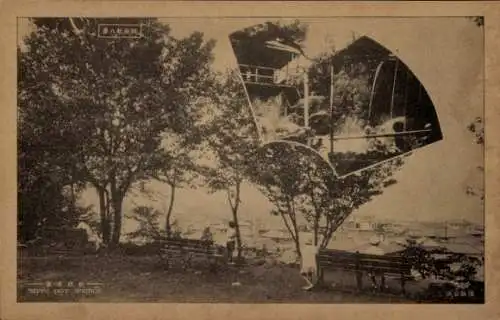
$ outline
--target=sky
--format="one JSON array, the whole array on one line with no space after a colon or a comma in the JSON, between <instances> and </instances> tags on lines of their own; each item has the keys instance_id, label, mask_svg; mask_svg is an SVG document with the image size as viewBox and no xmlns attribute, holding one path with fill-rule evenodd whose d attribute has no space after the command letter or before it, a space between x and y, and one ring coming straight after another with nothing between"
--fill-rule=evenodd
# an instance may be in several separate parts
<instances>
[{"instance_id":1,"label":"sky","mask_svg":"<svg viewBox=\"0 0 500 320\"><path fill-rule=\"evenodd\" d=\"M443 140L415 151L410 157L406 158L404 166L396 175L397 183L385 189L384 193L354 212L353 217L371 216L377 219L388 219L424 221L436 221L466 219L476 223L483 223L483 213L480 199L465 195L467 185L482 185L482 176L477 168L483 164L483 151L465 127L483 112L483 73L484 69L483 30L466 18L451 18L342 18L300 19L310 27L304 44L305 52L310 56L316 55L333 43L338 50L344 47L355 37L366 35L381 43L405 62L426 88L436 108L444 136ZM221 71L236 66L236 61L230 45L228 35L236 30L274 19L234 18L230 19L172 18L160 20L170 25L174 36L180 37L189 35L192 31L203 31L206 38L216 39L213 68ZM182 190L178 192L173 215L183 225L215 222L230 218L231 214L224 193L209 194L203 187L195 190ZM261 193L250 185L245 185L242 194L241 219L255 219L268 226L282 226L279 218L270 216L269 212L273 207ZM150 188L163 196L152 202L140 196L127 198L123 210L128 213L136 204L147 204L163 209L169 194L168 187L159 183L153 183ZM94 190L89 190L84 196L84 202L98 204ZM30 30L29 24L25 21L19 21L19 39ZM126 221L124 230L132 230L135 225Z\"/></svg>"}]
</instances>

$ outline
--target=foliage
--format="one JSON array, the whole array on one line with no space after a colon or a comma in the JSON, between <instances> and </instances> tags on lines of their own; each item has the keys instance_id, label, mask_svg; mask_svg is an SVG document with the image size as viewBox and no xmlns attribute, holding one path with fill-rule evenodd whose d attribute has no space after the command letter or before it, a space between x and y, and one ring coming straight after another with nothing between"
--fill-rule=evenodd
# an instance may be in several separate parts
<instances>
[{"instance_id":1,"label":"foliage","mask_svg":"<svg viewBox=\"0 0 500 320\"><path fill-rule=\"evenodd\" d=\"M254 153L258 146L257 129L252 117L244 91L240 82L235 72L230 72L221 77L214 92L214 96L212 101L210 119L204 127L204 140L207 145L206 152L210 153L214 160L213 163L207 164L205 168L213 169L207 177L209 186L214 190L227 189L233 187L244 179L248 171L249 159Z\"/></svg>"},{"instance_id":2,"label":"foliage","mask_svg":"<svg viewBox=\"0 0 500 320\"><path fill-rule=\"evenodd\" d=\"M98 213L94 211L94 206L88 206L86 209L85 213L80 216L80 221L84 222L96 236L98 236L102 243L103 236L102 233L101 223L100 225L99 217Z\"/></svg>"},{"instance_id":3,"label":"foliage","mask_svg":"<svg viewBox=\"0 0 500 320\"><path fill-rule=\"evenodd\" d=\"M352 73L348 73L344 70L336 70L333 76L333 104L334 108L332 113L333 125L337 131L341 128L347 119L353 119L366 120L368 115L368 108L371 86L370 77L368 72ZM320 96L327 97L327 99L322 100L315 110L311 110L311 113L321 111L330 111L330 91L331 73L329 60L336 53L332 52L331 54L325 54L309 68L309 76L311 88L313 88L315 94Z\"/></svg>"},{"instance_id":4,"label":"foliage","mask_svg":"<svg viewBox=\"0 0 500 320\"><path fill-rule=\"evenodd\" d=\"M297 20L290 23L277 21L273 22L268 22L233 32L229 37L239 63L251 65L266 66L270 66L274 67L286 64L291 54L284 52L281 55L274 50L269 50L265 45L266 41L274 41L278 40L283 43L295 47L299 50L301 50L299 45L305 38L307 31L307 26Z\"/></svg>"},{"instance_id":5,"label":"foliage","mask_svg":"<svg viewBox=\"0 0 500 320\"><path fill-rule=\"evenodd\" d=\"M387 163L339 179L332 176L320 179L318 175L310 177L310 186L309 193L312 205L315 213L313 221L317 224L319 224L321 237L320 246L326 248L334 233L351 213L370 201L376 196L381 195L386 187L397 182L392 178L392 174L402 165L402 160L398 158Z\"/></svg>"},{"instance_id":6,"label":"foliage","mask_svg":"<svg viewBox=\"0 0 500 320\"><path fill-rule=\"evenodd\" d=\"M332 168L325 160L304 145L283 143L279 144L275 143L260 151L258 158L259 167L256 173L257 181L264 193L276 206L275 214L281 215L295 242L299 245L297 222L300 217L304 217L314 232L315 243L323 247L327 246L334 232L351 213L381 193L385 188L397 182L391 177L395 171L403 165L402 158L395 158L387 162L340 179L336 177ZM350 126L364 134L363 130L370 90L367 72L349 73L342 71L334 75L334 90L333 101L334 105L333 124L338 132ZM336 152L331 159L335 168L343 172L351 171L346 165L359 168L368 161L375 163L374 159L386 159L391 152L391 146L378 139L367 139L365 153ZM330 77L328 60L329 54L326 54L309 69L311 82L316 94L329 97L330 91L329 82L324 79ZM312 106L312 113L330 108L328 99L321 99Z\"/></svg>"},{"instance_id":7,"label":"foliage","mask_svg":"<svg viewBox=\"0 0 500 320\"><path fill-rule=\"evenodd\" d=\"M171 133L165 136L162 143L163 147L167 150L169 154L168 161L164 162L163 167L158 168L152 177L157 180L166 183L170 188L170 193L168 207L165 213L166 217L165 222L165 231L167 235L171 235L172 227L172 217L174 206L175 197L177 189L187 186L193 188L197 187L194 182L199 175L199 169L195 160L199 153L199 149L196 142L191 140L191 135L180 135Z\"/></svg>"},{"instance_id":8,"label":"foliage","mask_svg":"<svg viewBox=\"0 0 500 320\"><path fill-rule=\"evenodd\" d=\"M432 257L432 253L424 248L418 243L414 240L408 239L406 244L404 244L404 249L401 254L405 259L423 278L427 278L431 275L435 275L440 273L437 268L437 265Z\"/></svg>"},{"instance_id":9,"label":"foliage","mask_svg":"<svg viewBox=\"0 0 500 320\"><path fill-rule=\"evenodd\" d=\"M396 159L391 162L340 179L335 176L330 166L317 155L302 146L283 143L277 143L260 151L258 157L257 182L264 193L276 207L274 214L281 215L296 244L300 243L298 236L298 222L300 218L304 218L314 232L314 241L323 248L327 246L335 231L350 214L375 196L380 195L389 182L393 182L391 175L402 163L402 159Z\"/></svg>"},{"instance_id":10,"label":"foliage","mask_svg":"<svg viewBox=\"0 0 500 320\"><path fill-rule=\"evenodd\" d=\"M318 236L319 229L323 233L322 246L326 246L334 231L351 212L381 192L382 188L395 182L389 178L394 170L400 165L401 160L397 159L380 167L340 180L335 178L333 171L325 161L305 147L297 144L274 143L260 150L251 158L254 165L253 181L257 183L262 191L276 207L272 214L280 215L296 244L297 250L300 255L298 224L299 219L304 218L312 225L315 232L315 242L319 241ZM359 68L351 72L338 72L333 76L334 92L333 101L334 105L333 124L336 128L341 128L348 119L364 120L370 93L369 75L366 69ZM274 34L281 29L273 24L255 26L232 34L231 39L239 61L251 64L249 54L260 60L262 55L254 53L260 48L258 44L278 38L283 43L294 46L304 40L307 29L298 22L286 30L288 34ZM313 93L325 97L330 96L330 81L324 81L330 78L330 59L336 52L323 53L309 69L309 77ZM323 99L317 103L312 104L310 113L330 110L330 100ZM380 153L384 146L374 145L372 152ZM279 61L273 61L272 65L279 64Z\"/></svg>"},{"instance_id":11,"label":"foliage","mask_svg":"<svg viewBox=\"0 0 500 320\"><path fill-rule=\"evenodd\" d=\"M78 140L85 128L74 128L68 124L79 116L85 117L84 113L66 107L61 103L44 78L33 72L33 68L39 68L25 53L18 49L18 85L19 103L17 129L18 165L18 233L20 241L27 241L35 238L37 232L44 228L75 227L81 212L75 203L83 186L78 180L75 172L74 155L81 150Z\"/></svg>"},{"instance_id":12,"label":"foliage","mask_svg":"<svg viewBox=\"0 0 500 320\"><path fill-rule=\"evenodd\" d=\"M452 281L460 283L469 283L474 280L479 268L483 267L483 261L479 258L462 254L457 254L447 253L446 250L427 250L414 240L406 240L405 249L400 253L423 278L432 277L438 279ZM435 254L445 255L449 256L445 260L437 258Z\"/></svg>"},{"instance_id":13,"label":"foliage","mask_svg":"<svg viewBox=\"0 0 500 320\"><path fill-rule=\"evenodd\" d=\"M254 181L269 201L275 205L275 209L270 213L281 216L281 217L295 244L297 251L300 257L300 243L298 225L298 220L304 212L308 209L304 204L307 185L306 179L307 169L307 165L314 163L309 161L310 159L302 153L299 146L293 145L286 143L275 143L262 148L254 155L255 171L253 177Z\"/></svg>"},{"instance_id":14,"label":"foliage","mask_svg":"<svg viewBox=\"0 0 500 320\"><path fill-rule=\"evenodd\" d=\"M22 243L29 241L33 241L40 237L44 229L48 228L75 227L78 220L79 211L72 211L71 200L64 196L60 185L56 184L47 177L39 176L41 173L32 171L30 174L34 181L28 184L26 180L19 179L18 202L18 240ZM42 199L51 199L49 201Z\"/></svg>"},{"instance_id":15,"label":"foliage","mask_svg":"<svg viewBox=\"0 0 500 320\"><path fill-rule=\"evenodd\" d=\"M238 220L238 212L241 201L241 188L242 184L250 173L250 160L258 146L257 128L252 118L243 87L235 71L219 75L209 107L209 118L203 127L203 133L205 145L205 159L211 159L210 163L204 163L200 167L208 186L212 192L222 191L226 193L227 198L232 214L232 219L235 224L236 237L238 256L241 256L242 244Z\"/></svg>"},{"instance_id":16,"label":"foliage","mask_svg":"<svg viewBox=\"0 0 500 320\"><path fill-rule=\"evenodd\" d=\"M73 177L79 182L91 184L98 192L100 200L100 210L104 241L117 244L120 238L122 215L122 201L133 184L158 174L158 168L168 167L170 159L174 157L161 143L165 134L189 135L199 115L195 101L204 91L211 81L209 66L212 60L213 41L205 42L201 33L196 32L185 38L177 39L170 35L170 27L151 19L145 27L145 36L137 39L108 39L96 37L98 19L87 19L79 32L67 27L67 22L57 18L52 25L38 21L38 29L25 39L26 50L20 53L19 71L20 130L24 133L26 127L55 148L73 146L65 151L53 150L54 155L70 164L67 170L74 173ZM55 130L60 140L51 139L50 130ZM59 126L49 122L61 119ZM189 141L194 142L200 137L191 136ZM43 145L42 152L51 149ZM32 152L33 148L28 146L26 152ZM22 142L29 143L29 137ZM60 142L67 138L67 143Z\"/></svg>"},{"instance_id":17,"label":"foliage","mask_svg":"<svg viewBox=\"0 0 500 320\"><path fill-rule=\"evenodd\" d=\"M151 242L160 237L162 233L159 224L159 219L163 213L151 207L143 206L135 207L132 214L127 217L137 222L138 226L136 230L127 234L127 238L131 239L135 239L144 240L148 242Z\"/></svg>"}]
</instances>

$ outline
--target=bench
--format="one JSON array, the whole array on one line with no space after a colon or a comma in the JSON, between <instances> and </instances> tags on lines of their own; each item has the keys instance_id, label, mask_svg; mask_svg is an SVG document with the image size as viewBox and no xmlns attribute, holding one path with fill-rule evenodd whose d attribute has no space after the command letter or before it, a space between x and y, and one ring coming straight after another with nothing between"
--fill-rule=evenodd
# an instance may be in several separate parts
<instances>
[{"instance_id":1,"label":"bench","mask_svg":"<svg viewBox=\"0 0 500 320\"><path fill-rule=\"evenodd\" d=\"M411 266L403 257L394 255L375 255L349 252L345 251L328 249L320 249L316 257L317 268L320 282L323 278L324 270L332 269L333 270L342 270L354 272L356 276L356 283L358 291L362 291L362 278L364 273L368 273L372 275L378 275L382 277L382 281L381 286L383 291L385 277L387 275L399 277L402 293L405 294L405 285L406 281L413 278L411 274Z\"/></svg>"},{"instance_id":2,"label":"bench","mask_svg":"<svg viewBox=\"0 0 500 320\"><path fill-rule=\"evenodd\" d=\"M209 263L212 268L217 266L225 257L223 247L215 245L213 241L200 240L194 239L176 239L172 238L170 239L164 239L158 242L160 246L159 253L161 260L165 262L167 268L169 268L175 263L180 263L183 268L190 268L193 262L201 260Z\"/></svg>"}]
</instances>

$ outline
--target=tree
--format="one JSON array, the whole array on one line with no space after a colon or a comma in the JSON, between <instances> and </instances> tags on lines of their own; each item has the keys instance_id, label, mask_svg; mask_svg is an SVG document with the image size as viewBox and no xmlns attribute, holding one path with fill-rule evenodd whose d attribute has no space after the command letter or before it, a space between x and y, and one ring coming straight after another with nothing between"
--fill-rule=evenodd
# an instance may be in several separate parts
<instances>
[{"instance_id":1,"label":"tree","mask_svg":"<svg viewBox=\"0 0 500 320\"><path fill-rule=\"evenodd\" d=\"M396 182L390 177L402 164L402 159L397 159L373 168L340 179L336 177L328 164L317 155L302 146L282 143L271 145L267 148L259 151L257 172L258 182L261 190L277 208L273 213L281 216L295 243L297 252L300 256L300 243L298 225L299 218L305 219L313 231L315 245L325 248L338 228L348 216L362 205L367 203L374 197L381 194L384 188Z\"/></svg>"},{"instance_id":2,"label":"tree","mask_svg":"<svg viewBox=\"0 0 500 320\"><path fill-rule=\"evenodd\" d=\"M212 191L225 191L232 215L232 219L235 224L237 252L240 258L242 253L242 243L239 225L238 214L242 196L241 189L243 182L248 179L249 171L249 161L254 153L258 146L258 138L256 125L252 118L243 87L234 71L229 71L225 75L221 75L214 91L212 109L210 119L204 128L204 137L207 144L206 152L214 159L213 164L207 164L203 166L208 185Z\"/></svg>"},{"instance_id":3,"label":"tree","mask_svg":"<svg viewBox=\"0 0 500 320\"><path fill-rule=\"evenodd\" d=\"M366 139L365 150L354 152L337 152L330 155L329 159L334 167L340 172L357 172L340 179L331 174L331 170L326 164L310 166L307 175L308 183L307 194L309 199L307 204L314 209L308 219L313 225L315 243L319 243L322 248L326 247L337 229L348 216L362 205L368 202L374 197L381 194L385 188L397 182L391 175L403 165L403 158L394 158L387 162L359 171L355 169L366 167L366 163L376 164L376 160L383 160L394 154L392 146L382 139ZM354 130L362 134L367 134L366 129L370 123L368 115L368 107L371 91L371 81L373 69L376 64L368 58L364 61L358 61L346 70L345 66L332 73L332 65L340 52L333 51L321 53L310 67L308 71L311 85L318 95L331 98L321 100L311 112L325 111L330 114L329 121L335 135L345 130ZM407 145L415 146L419 142L405 138ZM334 104L330 113L330 103ZM333 83L333 90L329 85Z\"/></svg>"},{"instance_id":4,"label":"tree","mask_svg":"<svg viewBox=\"0 0 500 320\"><path fill-rule=\"evenodd\" d=\"M151 242L161 237L162 233L159 224L159 218L163 213L150 207L144 206L139 206L133 209L133 213L128 217L134 220L139 224L136 230L127 234L128 239L138 239L145 240Z\"/></svg>"},{"instance_id":5,"label":"tree","mask_svg":"<svg viewBox=\"0 0 500 320\"><path fill-rule=\"evenodd\" d=\"M172 224L171 219L173 211L176 192L176 190L184 185L190 185L192 188L196 186L192 183L198 174L198 167L193 159L196 157L196 151L198 151L196 144L193 144L192 135L188 136L171 134L163 140L163 146L170 151L169 152L168 162L166 160L164 167L160 168L153 177L157 180L166 183L170 189L170 193L168 205L165 211L165 230L167 237L170 237L172 233Z\"/></svg>"},{"instance_id":6,"label":"tree","mask_svg":"<svg viewBox=\"0 0 500 320\"><path fill-rule=\"evenodd\" d=\"M363 72L356 72L352 71L348 73L343 70L334 70L333 81L333 90L334 94L333 99L332 125L337 131L342 128L347 119L355 118L359 120L368 118L368 109L371 86L369 70L366 66ZM337 52L333 51L328 53L322 53L318 58L310 67L308 71L311 88L313 88L316 94L328 98L323 100L319 103L310 111L311 113L321 111L330 112L330 102L331 62Z\"/></svg>"},{"instance_id":7,"label":"tree","mask_svg":"<svg viewBox=\"0 0 500 320\"><path fill-rule=\"evenodd\" d=\"M276 213L281 215L299 251L299 240L296 226L298 217L304 217L310 225L314 233L314 243L323 248L327 246L335 231L350 214L375 196L381 194L383 189L397 182L390 177L402 164L402 158L396 158L388 162L340 179L336 177L330 165L316 153L304 146L288 144L273 144L266 150L261 152L259 160L260 167L257 173L262 190L277 207ZM341 71L334 75L334 112L331 118L332 124L337 131L350 124L363 128L370 91L366 72L354 72L348 73ZM344 172L349 172L349 166L359 167L357 163L369 160L375 163L374 159L382 159L388 154L390 146L377 139L368 139L365 153L336 152L330 159L332 165ZM334 53L322 55L311 67L309 72L312 85L318 94L325 96L330 94L329 81L325 82L324 77L330 77L328 60ZM328 101L324 100L311 106L311 112L325 111L330 108ZM350 161L334 161L349 157Z\"/></svg>"},{"instance_id":8,"label":"tree","mask_svg":"<svg viewBox=\"0 0 500 320\"><path fill-rule=\"evenodd\" d=\"M414 240L408 239L404 245L404 249L400 253L405 259L420 275L423 279L431 277L463 284L467 287L474 281L479 269L483 267L484 263L484 259L459 253L450 253L443 249L435 249L431 250L425 248ZM444 254L448 256L446 260L438 258L435 254Z\"/></svg>"},{"instance_id":9,"label":"tree","mask_svg":"<svg viewBox=\"0 0 500 320\"><path fill-rule=\"evenodd\" d=\"M47 228L66 228L76 227L79 217L82 212L76 204L77 199L84 186L79 180L74 161L74 155L80 152L79 136L83 134L88 129L84 126L74 126L70 124L79 117L84 120L87 115L81 110L72 110L64 105L53 91L46 77L48 70L41 70L41 61L37 61L29 54L18 49L18 133L17 137L18 155L18 213L19 241L31 241ZM38 47L40 39L32 41L32 46ZM33 72L37 68L41 72ZM42 60L46 58L39 56Z\"/></svg>"},{"instance_id":10,"label":"tree","mask_svg":"<svg viewBox=\"0 0 500 320\"><path fill-rule=\"evenodd\" d=\"M307 190L311 207L313 208L313 215L307 219L312 222L315 242L319 244L321 248L327 247L334 233L351 213L370 201L376 196L381 195L387 186L397 183L392 177L393 173L401 167L403 163L402 158L397 158L391 161L369 169L339 179L330 174L326 174L324 169L318 173L318 169L308 171L308 180L309 186Z\"/></svg>"},{"instance_id":11,"label":"tree","mask_svg":"<svg viewBox=\"0 0 500 320\"><path fill-rule=\"evenodd\" d=\"M25 40L27 50L21 54L20 64L21 78L26 83L25 92L19 93L20 103L35 104L40 109L48 112L41 116L50 119L62 113L72 114L65 127L76 138L75 145L79 147L69 158L74 167L78 180L89 184L96 189L100 202L100 216L104 242L116 245L120 240L122 220L122 203L132 184L158 174L158 168L166 167L171 156L162 145L163 134L170 132L182 135L189 135L198 115L194 100L202 94L211 80L209 66L212 60L213 41L205 42L201 33L195 32L186 38L178 39L171 36L169 27L154 20L148 20L142 37L137 39L123 38L112 39L96 37L98 19L87 19L77 32L63 20L58 24L56 18L53 25L41 22L35 32ZM38 95L39 99L34 101L24 98L30 95ZM47 121L40 126L48 126Z\"/></svg>"},{"instance_id":12,"label":"tree","mask_svg":"<svg viewBox=\"0 0 500 320\"><path fill-rule=\"evenodd\" d=\"M253 158L255 165L255 171L253 175L253 180L266 197L275 205L275 209L270 213L281 217L294 242L298 256L301 257L298 221L302 214L310 216L310 209L304 204L307 191L307 174L309 166L316 164L318 159L314 159L303 152L303 147L286 143L276 143L260 149Z\"/></svg>"}]
</instances>

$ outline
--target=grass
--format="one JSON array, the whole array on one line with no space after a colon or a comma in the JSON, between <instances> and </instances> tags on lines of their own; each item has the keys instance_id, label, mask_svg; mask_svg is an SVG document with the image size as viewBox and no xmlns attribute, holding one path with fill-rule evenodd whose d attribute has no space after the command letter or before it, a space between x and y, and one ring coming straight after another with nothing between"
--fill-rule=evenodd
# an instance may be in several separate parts
<instances>
[{"instance_id":1,"label":"grass","mask_svg":"<svg viewBox=\"0 0 500 320\"><path fill-rule=\"evenodd\" d=\"M226 267L214 272L205 267L189 269L172 268L167 270L162 262L156 256L126 256L122 255L106 256L88 255L62 258L57 256L45 257L33 257L23 256L18 258L18 301L119 302L200 302L249 303L378 303L400 302L407 303L414 302L408 298L392 294L385 295L364 293L360 294L334 288L306 292L301 289L306 283L300 276L297 267L283 264L271 263ZM102 292L93 296L73 295L56 296L52 294L33 295L28 293L29 282L62 281L65 286L68 281L79 282L99 282L103 284ZM346 275L333 275L336 280L347 279Z\"/></svg>"}]
</instances>

